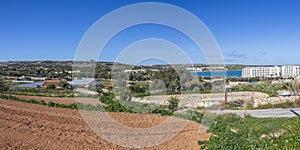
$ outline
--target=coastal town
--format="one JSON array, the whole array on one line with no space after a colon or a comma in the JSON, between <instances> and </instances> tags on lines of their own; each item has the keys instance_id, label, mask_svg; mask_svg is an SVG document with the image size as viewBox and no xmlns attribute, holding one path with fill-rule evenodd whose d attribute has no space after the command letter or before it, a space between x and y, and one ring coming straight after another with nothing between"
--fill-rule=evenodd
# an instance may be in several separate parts
<instances>
[{"instance_id":1,"label":"coastal town","mask_svg":"<svg viewBox=\"0 0 300 150\"><path fill-rule=\"evenodd\" d=\"M215 103L212 102L209 104L210 97L204 98L201 95L197 96L197 93L213 93L212 89L212 85L216 83L224 83L224 90L219 90L228 94L219 96L220 101L233 102L240 101L245 102L251 99L254 107L259 107L259 105L272 105L280 103L285 103L287 100L294 101L298 98L298 91L287 86L297 81L300 74L300 66L291 65L287 66L238 66L239 70L230 70L233 68L237 68L237 66L222 66L193 65L197 67L183 68L189 75L190 82L180 83L161 78L161 73L164 76L176 76L176 70L172 70L172 66L168 65L148 66L132 66L124 65L123 73L130 75L125 79L126 87L129 87L132 101L145 103L168 104L167 99L161 99L160 96L150 97L154 94L149 87L154 84L159 80L163 81L166 86L164 91L159 91L170 95L184 93L196 94L193 98L181 98L180 106L184 107L188 106L193 108L202 107L207 107ZM96 62L92 61L83 63L83 67L90 67L93 63L97 65L96 70L95 77L86 78L77 78L81 74L81 70L72 70L72 62L41 62L22 62L22 66L17 62L9 62L1 63L2 68L2 72L1 82L8 86L11 92L21 89L53 89L65 91L77 91L83 88L91 88L94 94L106 94L112 92L114 79L111 79L114 63ZM265 89L257 87L261 86L270 86ZM254 94L253 92L263 92ZM176 65L182 67L184 65ZM177 80L180 80L179 75ZM17 72L12 70L18 70Z\"/></svg>"}]
</instances>

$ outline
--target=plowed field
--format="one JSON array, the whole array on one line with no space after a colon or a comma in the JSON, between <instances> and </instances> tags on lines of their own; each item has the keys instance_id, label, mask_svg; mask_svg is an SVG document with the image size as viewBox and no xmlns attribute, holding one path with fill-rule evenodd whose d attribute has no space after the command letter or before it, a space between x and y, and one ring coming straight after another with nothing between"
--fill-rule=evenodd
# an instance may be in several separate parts
<instances>
[{"instance_id":1,"label":"plowed field","mask_svg":"<svg viewBox=\"0 0 300 150\"><path fill-rule=\"evenodd\" d=\"M81 116L78 110L74 110L50 107L40 105L24 103L0 99L0 149L130 149L117 145L115 145L103 139L91 130L81 117ZM196 142L201 139L208 139L209 135L205 132L199 133L199 128L205 128L194 122L189 122L181 132L171 139L159 145L146 148L144 149L185 149L189 150L194 149L200 149ZM144 128L156 125L161 123L168 119L168 117L163 117L158 115L146 114L111 113L108 114L119 122L127 126L137 128Z\"/></svg>"}]
</instances>

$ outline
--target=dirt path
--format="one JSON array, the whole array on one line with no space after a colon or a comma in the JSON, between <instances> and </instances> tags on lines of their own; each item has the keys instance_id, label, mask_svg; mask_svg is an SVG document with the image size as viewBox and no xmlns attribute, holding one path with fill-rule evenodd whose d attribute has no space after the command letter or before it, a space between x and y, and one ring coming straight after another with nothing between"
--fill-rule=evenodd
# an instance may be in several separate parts
<instances>
[{"instance_id":1,"label":"dirt path","mask_svg":"<svg viewBox=\"0 0 300 150\"><path fill-rule=\"evenodd\" d=\"M0 145L0 149L128 149L109 142L96 135L86 124L81 117L78 110L74 110L58 108L54 108L45 106L18 102L0 99ZM180 133L170 140L160 145L148 148L146 149L200 149L196 142L200 139L207 139L210 135L206 133L199 133L199 124L190 121L187 126ZM157 116L159 115L143 114L113 113L108 113L116 120L128 126L139 128L143 128L159 124L167 119L167 117Z\"/></svg>"}]
</instances>

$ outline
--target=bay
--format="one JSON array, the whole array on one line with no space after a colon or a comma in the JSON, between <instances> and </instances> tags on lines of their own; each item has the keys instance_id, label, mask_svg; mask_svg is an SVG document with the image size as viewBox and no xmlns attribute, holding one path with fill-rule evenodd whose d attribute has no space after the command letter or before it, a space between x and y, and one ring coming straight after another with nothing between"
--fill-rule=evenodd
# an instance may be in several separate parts
<instances>
[{"instance_id":1,"label":"bay","mask_svg":"<svg viewBox=\"0 0 300 150\"><path fill-rule=\"evenodd\" d=\"M203 77L235 77L239 78L242 77L242 70L229 70L227 71L222 71L206 72L192 72L193 77L194 76Z\"/></svg>"}]
</instances>

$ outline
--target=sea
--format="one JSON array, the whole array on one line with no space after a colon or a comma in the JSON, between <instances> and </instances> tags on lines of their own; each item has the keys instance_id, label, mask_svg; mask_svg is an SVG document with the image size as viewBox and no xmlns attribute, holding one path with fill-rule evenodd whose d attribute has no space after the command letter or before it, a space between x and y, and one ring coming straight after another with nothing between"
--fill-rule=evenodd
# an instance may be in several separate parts
<instances>
[{"instance_id":1,"label":"sea","mask_svg":"<svg viewBox=\"0 0 300 150\"><path fill-rule=\"evenodd\" d=\"M194 76L203 77L234 77L238 78L242 77L242 70L229 70L227 71L222 71L206 72L192 72L193 77Z\"/></svg>"}]
</instances>

